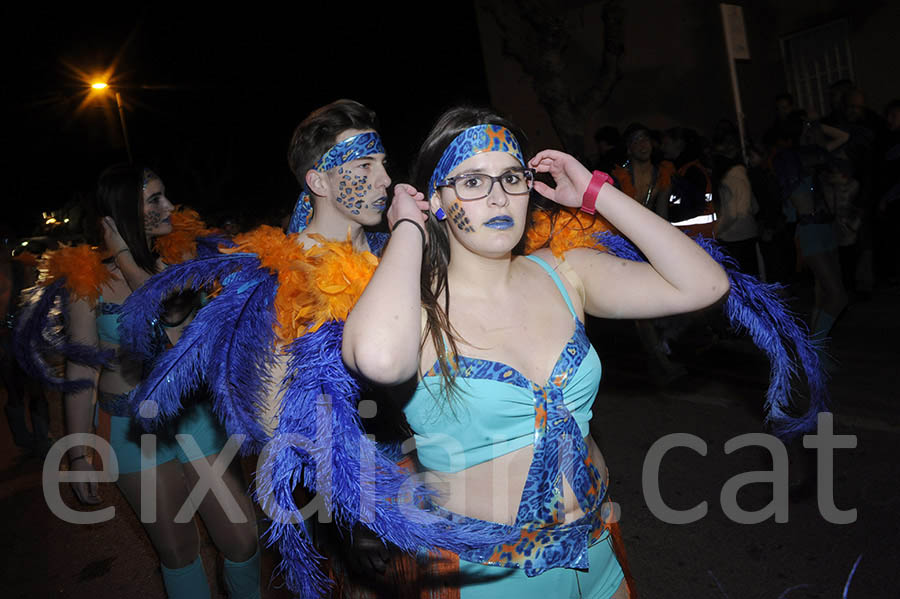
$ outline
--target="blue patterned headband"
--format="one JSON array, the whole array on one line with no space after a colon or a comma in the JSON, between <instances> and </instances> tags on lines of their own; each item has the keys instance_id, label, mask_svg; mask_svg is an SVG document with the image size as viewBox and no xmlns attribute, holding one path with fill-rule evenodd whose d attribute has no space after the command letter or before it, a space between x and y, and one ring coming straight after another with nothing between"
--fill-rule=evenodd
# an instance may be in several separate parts
<instances>
[{"instance_id":1,"label":"blue patterned headband","mask_svg":"<svg viewBox=\"0 0 900 599\"><path fill-rule=\"evenodd\" d=\"M512 132L500 125L486 124L471 127L463 131L451 142L442 155L429 182L429 198L436 192L439 183L446 179L450 172L465 160L479 153L495 151L504 152L512 155L525 167L525 163L519 144Z\"/></svg>"},{"instance_id":2,"label":"blue patterned headband","mask_svg":"<svg viewBox=\"0 0 900 599\"><path fill-rule=\"evenodd\" d=\"M312 168L318 172L325 172L348 162L374 154L385 152L381 139L377 132L373 131L352 136L336 144L324 153ZM309 194L305 189L298 198L287 233L296 233L305 229L312 211L312 205L309 199Z\"/></svg>"},{"instance_id":3,"label":"blue patterned headband","mask_svg":"<svg viewBox=\"0 0 900 599\"><path fill-rule=\"evenodd\" d=\"M145 167L142 172L142 191L147 189L146 188L151 180L160 178L150 169Z\"/></svg>"}]
</instances>

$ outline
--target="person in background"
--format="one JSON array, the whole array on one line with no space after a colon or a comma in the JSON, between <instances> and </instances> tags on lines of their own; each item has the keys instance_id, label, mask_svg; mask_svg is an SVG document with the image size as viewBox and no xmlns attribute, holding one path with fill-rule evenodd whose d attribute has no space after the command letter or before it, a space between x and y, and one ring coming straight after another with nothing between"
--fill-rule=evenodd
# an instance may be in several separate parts
<instances>
[{"instance_id":1,"label":"person in background","mask_svg":"<svg viewBox=\"0 0 900 599\"><path fill-rule=\"evenodd\" d=\"M5 225L0 225L0 377L6 390L7 402L4 410L13 441L17 446L30 455L44 457L52 444L49 434L49 413L47 400L43 388L30 379L15 359L12 346L13 340L12 332L19 309L19 297L22 290L33 285L36 279L35 256L27 252L12 257L14 242L13 231ZM30 431L26 416L26 390L28 395L27 408L31 423Z\"/></svg>"},{"instance_id":2,"label":"person in background","mask_svg":"<svg viewBox=\"0 0 900 599\"><path fill-rule=\"evenodd\" d=\"M625 130L623 135L626 151L626 162L614 168L612 174L618 188L631 198L665 218L667 213L671 178L675 171L674 165L669 161L665 160L657 162L653 161L653 148L649 128L639 123L632 123Z\"/></svg>"},{"instance_id":3,"label":"person in background","mask_svg":"<svg viewBox=\"0 0 900 599\"><path fill-rule=\"evenodd\" d=\"M92 428L94 391L96 387L100 409L111 415L110 443L119 467L118 487L138 516L143 513L147 478L156 482L155 519L140 519L160 559L164 584L169 597L197 599L211 596L201 558L199 532L193 518L181 522L177 516L200 477L199 461L213 465L228 438L216 421L208 403L199 398L185 399L188 408L165 432L155 436L155 458L148 460L141 447L141 431L128 408L126 397L142 380L143 366L139 359L119 349L121 342L118 331L119 309L129 295L166 266L154 249L153 241L173 232L172 207L160 176L146 167L128 164L110 167L100 175L97 190L97 209L101 219L105 251L110 257L96 266L103 275L95 303L83 296L69 303L68 332L71 341L91 348L113 350L116 357L99 371L93 367L69 360L65 374L68 381L90 381L92 385L64 395L67 433L89 433ZM196 508L214 542L224 555L224 579L230 598L258 598L260 565L256 519L239 464L235 459L213 484L222 486L206 495ZM174 298L161 321L167 338L159 341L175 343L199 306L196 295ZM94 471L87 448L79 445L68 450L69 468L74 471ZM76 482L72 486L81 503L98 504L97 482ZM193 442L193 451L187 450L172 435L188 435ZM227 508L217 499L222 493L233 498Z\"/></svg>"},{"instance_id":4,"label":"person in background","mask_svg":"<svg viewBox=\"0 0 900 599\"><path fill-rule=\"evenodd\" d=\"M715 238L738 263L740 270L747 274L758 276L759 272L757 256L758 227L756 218L759 208L738 147L733 145L719 146L714 155L714 169L713 173L714 189L718 197L718 218L715 224Z\"/></svg>"}]
</instances>

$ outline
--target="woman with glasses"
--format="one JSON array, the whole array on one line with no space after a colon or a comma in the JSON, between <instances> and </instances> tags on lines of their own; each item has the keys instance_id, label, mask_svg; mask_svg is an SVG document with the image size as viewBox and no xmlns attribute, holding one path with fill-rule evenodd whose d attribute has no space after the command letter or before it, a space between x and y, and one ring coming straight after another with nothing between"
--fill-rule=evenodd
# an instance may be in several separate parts
<instances>
[{"instance_id":1,"label":"woman with glasses","mask_svg":"<svg viewBox=\"0 0 900 599\"><path fill-rule=\"evenodd\" d=\"M350 369L375 382L409 390L403 397L405 415L415 434L419 463L439 490L434 511L459 523L496 529L497 543L450 556L450 564L458 564L458 584L461 598L506 596L627 597L626 585L610 539L606 464L588 430L600 378L601 362L587 338L583 323L585 313L606 318L651 318L700 309L717 301L730 287L724 271L704 250L668 223L615 189L602 172L593 174L568 154L546 149L529 160L520 144L525 139L512 124L487 110L456 108L444 113L425 140L413 169L414 189L398 185L388 217L393 233L381 262L345 324L342 355ZM558 258L546 248L524 257L517 251L526 231L531 190L560 205L598 213L636 244L650 262L632 262L590 249L572 249ZM554 187L534 179L536 173L550 174Z\"/></svg>"}]
</instances>

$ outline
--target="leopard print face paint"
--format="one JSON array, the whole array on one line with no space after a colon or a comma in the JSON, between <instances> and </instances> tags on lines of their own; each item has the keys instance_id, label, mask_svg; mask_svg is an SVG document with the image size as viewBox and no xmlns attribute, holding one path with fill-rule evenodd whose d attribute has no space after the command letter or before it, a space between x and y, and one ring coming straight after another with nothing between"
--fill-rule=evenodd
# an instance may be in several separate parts
<instances>
[{"instance_id":1,"label":"leopard print face paint","mask_svg":"<svg viewBox=\"0 0 900 599\"><path fill-rule=\"evenodd\" d=\"M457 199L448 207L448 215L451 223L461 231L467 233L472 233L476 230L471 226L470 222L460 201Z\"/></svg>"},{"instance_id":2,"label":"leopard print face paint","mask_svg":"<svg viewBox=\"0 0 900 599\"><path fill-rule=\"evenodd\" d=\"M151 207L146 210L144 214L144 231L147 236L151 236L157 233L158 229L162 227L166 219L163 214L162 210L157 207Z\"/></svg>"},{"instance_id":3,"label":"leopard print face paint","mask_svg":"<svg viewBox=\"0 0 900 599\"><path fill-rule=\"evenodd\" d=\"M369 210L370 208L366 198L372 192L372 185L369 181L368 175L358 174L353 168L339 167L338 172L340 179L338 184L339 190L337 202L344 207L352 214L359 215L361 210Z\"/></svg>"},{"instance_id":4,"label":"leopard print face paint","mask_svg":"<svg viewBox=\"0 0 900 599\"><path fill-rule=\"evenodd\" d=\"M173 209L166 196L165 188L161 180L157 177L153 177L145 183L142 195L143 229L148 238L167 234L171 232L172 226L169 218Z\"/></svg>"}]
</instances>

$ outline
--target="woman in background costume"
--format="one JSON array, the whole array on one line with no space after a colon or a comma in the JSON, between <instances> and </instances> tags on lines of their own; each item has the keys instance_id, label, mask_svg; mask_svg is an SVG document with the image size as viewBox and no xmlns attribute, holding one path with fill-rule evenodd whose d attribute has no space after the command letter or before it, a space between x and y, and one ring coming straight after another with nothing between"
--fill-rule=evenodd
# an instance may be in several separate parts
<instances>
[{"instance_id":1,"label":"woman in background costume","mask_svg":"<svg viewBox=\"0 0 900 599\"><path fill-rule=\"evenodd\" d=\"M193 519L175 517L185 505L192 506L188 495L200 476L193 461L206 460L212 465L228 438L212 414L208 403L195 397L183 413L149 443L140 437L142 431L134 426L127 397L140 382L146 366L176 340L199 306L200 294L184 294L169 298L153 329L147 364L125 350L118 326L121 306L132 292L165 267L197 254L197 236L210 234L194 211L175 211L157 174L134 164L108 168L98 179L97 202L106 247L76 246L49 252L43 261L44 283L34 291L17 331L17 355L27 370L64 392L67 433L89 433L92 429L94 387L101 411L109 417L111 455L103 455L105 469L116 463L118 471L117 485L140 518L160 559L164 583L169 597L209 598L209 588L199 553L199 532ZM224 579L230 598L259 598L259 552L255 517L237 461L220 478L233 500L226 509L211 492L196 506L212 539L224 555ZM93 471L86 445L77 445L68 451L70 471ZM67 360L64 380L53 377L43 359L47 350L61 352ZM99 504L96 483L72 483L81 503ZM156 482L155 508L142 505L142 488L148 477ZM176 441L174 434L189 435L187 443Z\"/></svg>"}]
</instances>

